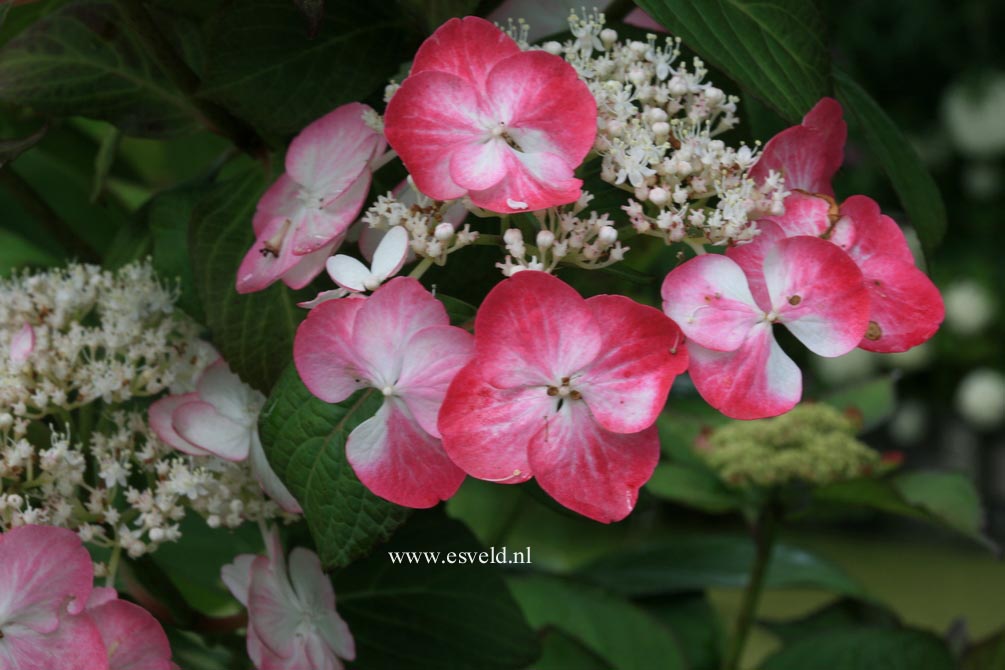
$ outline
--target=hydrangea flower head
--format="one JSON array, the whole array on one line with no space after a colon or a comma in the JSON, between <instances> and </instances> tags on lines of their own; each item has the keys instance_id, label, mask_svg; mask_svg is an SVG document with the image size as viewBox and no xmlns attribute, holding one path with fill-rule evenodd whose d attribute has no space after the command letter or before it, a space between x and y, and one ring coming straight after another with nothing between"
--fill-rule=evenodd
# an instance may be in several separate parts
<instances>
[{"instance_id":1,"label":"hydrangea flower head","mask_svg":"<svg viewBox=\"0 0 1005 670\"><path fill-rule=\"evenodd\" d=\"M449 20L421 45L409 74L390 101L385 118L385 130L389 143L402 158L420 192L439 200L452 200L468 195L475 206L503 213L540 209L573 202L580 196L582 182L572 173L592 148L596 134L597 109L595 99L571 65L554 55L541 51L522 51L515 41L485 19L474 17Z\"/></svg>"}]
</instances>

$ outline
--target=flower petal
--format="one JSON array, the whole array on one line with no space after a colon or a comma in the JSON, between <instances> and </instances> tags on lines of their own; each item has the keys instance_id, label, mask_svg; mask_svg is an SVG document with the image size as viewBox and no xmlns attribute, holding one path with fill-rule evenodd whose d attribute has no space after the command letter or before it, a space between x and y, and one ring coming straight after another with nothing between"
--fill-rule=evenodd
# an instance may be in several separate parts
<instances>
[{"instance_id":1,"label":"flower petal","mask_svg":"<svg viewBox=\"0 0 1005 670\"><path fill-rule=\"evenodd\" d=\"M510 160L511 149L504 140L495 137L483 142L460 144L450 157L450 177L457 185L470 190L484 190L494 186L507 176L508 171L514 167Z\"/></svg>"},{"instance_id":2,"label":"flower petal","mask_svg":"<svg viewBox=\"0 0 1005 670\"><path fill-rule=\"evenodd\" d=\"M655 426L634 434L611 433L596 422L585 402L567 401L561 410L551 418L530 443L529 454L534 475L543 489L564 506L597 521L605 523L621 520L631 512L637 499L639 488L650 478L659 458L659 441Z\"/></svg>"},{"instance_id":3,"label":"flower petal","mask_svg":"<svg viewBox=\"0 0 1005 670\"><path fill-rule=\"evenodd\" d=\"M122 600L116 600L87 611L99 631L108 654L109 670L171 670L174 666L171 661L172 653L168 639L162 627L152 615L142 608L132 603Z\"/></svg>"},{"instance_id":4,"label":"flower petal","mask_svg":"<svg viewBox=\"0 0 1005 670\"><path fill-rule=\"evenodd\" d=\"M41 634L51 633L60 626L60 616L66 612L77 615L85 608L92 589L93 567L90 556L77 535L69 530L55 527L30 525L12 529L0 535L0 595L0 621L19 624Z\"/></svg>"},{"instance_id":5,"label":"flower petal","mask_svg":"<svg viewBox=\"0 0 1005 670\"><path fill-rule=\"evenodd\" d=\"M268 461L260 440L257 430L252 433L252 441L249 453L250 466L254 475L267 495L285 511L292 514L302 514L303 510L295 498L272 468Z\"/></svg>"},{"instance_id":6,"label":"flower petal","mask_svg":"<svg viewBox=\"0 0 1005 670\"><path fill-rule=\"evenodd\" d=\"M812 351L822 356L832 357L844 354L856 347L866 332L869 313L869 295L858 267L847 254L834 244L816 237L798 236L779 241L765 256L764 273L774 312L792 333Z\"/></svg>"},{"instance_id":7,"label":"flower petal","mask_svg":"<svg viewBox=\"0 0 1005 670\"><path fill-rule=\"evenodd\" d=\"M891 256L909 264L914 265L914 258L903 232L893 219L882 214L878 204L866 196L857 195L850 197L842 203L839 210L841 217L835 225L833 233L829 239L843 249L861 266L871 258L878 255Z\"/></svg>"},{"instance_id":8,"label":"flower petal","mask_svg":"<svg viewBox=\"0 0 1005 670\"><path fill-rule=\"evenodd\" d=\"M371 174L368 168L342 193L336 199L303 204L298 217L294 219L294 227L292 233L293 254L300 256L305 256L328 245L335 239L344 237L348 229L361 210L366 200L371 182Z\"/></svg>"},{"instance_id":9,"label":"flower petal","mask_svg":"<svg viewBox=\"0 0 1005 670\"><path fill-rule=\"evenodd\" d=\"M437 425L438 416L450 383L460 370L471 358L474 348L474 338L467 332L455 326L433 326L417 332L405 346L405 353L400 374L395 388L422 429L434 437L441 437Z\"/></svg>"},{"instance_id":10,"label":"flower petal","mask_svg":"<svg viewBox=\"0 0 1005 670\"><path fill-rule=\"evenodd\" d=\"M934 335L943 320L945 312L943 301L938 289L924 273L914 266L913 261L906 262L898 257L875 255L860 265L870 297L869 325L859 346L866 350L884 353L905 351L926 341Z\"/></svg>"},{"instance_id":11,"label":"flower petal","mask_svg":"<svg viewBox=\"0 0 1005 670\"><path fill-rule=\"evenodd\" d=\"M469 193L473 204L493 212L508 213L539 210L576 201L581 193L582 181L574 177L573 166L557 155L549 153L526 153L510 150L503 153L506 163L506 173L504 178L491 187L483 190L474 190Z\"/></svg>"},{"instance_id":12,"label":"flower petal","mask_svg":"<svg viewBox=\"0 0 1005 670\"><path fill-rule=\"evenodd\" d=\"M237 291L243 294L262 290L278 280L300 262L303 258L293 254L288 232L293 225L293 221L288 217L278 216L267 221L238 268L236 284ZM278 250L274 245L273 240L279 240Z\"/></svg>"},{"instance_id":13,"label":"flower petal","mask_svg":"<svg viewBox=\"0 0 1005 670\"><path fill-rule=\"evenodd\" d=\"M250 447L252 430L258 429L238 424L219 413L213 405L205 402L191 402L178 407L172 415L172 427L184 439L194 444L198 447L223 459L238 462L247 458Z\"/></svg>"},{"instance_id":14,"label":"flower petal","mask_svg":"<svg viewBox=\"0 0 1005 670\"><path fill-rule=\"evenodd\" d=\"M598 323L605 324L605 335L601 353L574 383L596 420L607 430L622 433L635 433L652 425L665 404L674 377L687 369L687 350L684 343L684 336L676 324L658 310L618 295L602 295L586 300Z\"/></svg>"},{"instance_id":15,"label":"flower petal","mask_svg":"<svg viewBox=\"0 0 1005 670\"><path fill-rule=\"evenodd\" d=\"M257 420L257 411L250 409L264 403L265 398L261 393L252 389L241 381L239 377L232 371L223 359L219 359L204 370L199 379L197 386L198 395L201 400L214 406L221 415L239 424L254 424Z\"/></svg>"},{"instance_id":16,"label":"flower petal","mask_svg":"<svg viewBox=\"0 0 1005 670\"><path fill-rule=\"evenodd\" d=\"M764 277L764 258L766 253L780 240L788 236L779 225L769 220L759 220L758 225L759 233L755 239L747 243L728 248L725 255L738 264L744 272L751 292L758 306L765 311L770 311L771 303Z\"/></svg>"},{"instance_id":17,"label":"flower petal","mask_svg":"<svg viewBox=\"0 0 1005 670\"><path fill-rule=\"evenodd\" d=\"M805 116L801 125L791 127L780 132L766 144L758 161L749 175L758 182L765 180L772 169L784 175L786 188L833 196L833 189L830 182L843 162L844 145L847 137L847 126L842 117L842 108L834 98L822 98Z\"/></svg>"},{"instance_id":18,"label":"flower petal","mask_svg":"<svg viewBox=\"0 0 1005 670\"><path fill-rule=\"evenodd\" d=\"M369 269L361 261L348 255L338 254L327 259L326 266L328 274L340 287L352 292L366 292L368 283L373 277Z\"/></svg>"},{"instance_id":19,"label":"flower petal","mask_svg":"<svg viewBox=\"0 0 1005 670\"><path fill-rule=\"evenodd\" d=\"M88 615L65 616L57 629L50 633L44 634L20 626L15 630L11 627L5 628L5 636L0 643L0 668L15 670L110 670L107 652L99 631Z\"/></svg>"},{"instance_id":20,"label":"flower petal","mask_svg":"<svg viewBox=\"0 0 1005 670\"><path fill-rule=\"evenodd\" d=\"M335 403L343 401L361 388L367 386L367 374L352 345L352 332L356 317L365 300L357 298L346 298L324 302L310 311L307 317L299 326L295 337L293 356L295 365L302 380L311 393L326 402Z\"/></svg>"},{"instance_id":21,"label":"flower petal","mask_svg":"<svg viewBox=\"0 0 1005 670\"><path fill-rule=\"evenodd\" d=\"M457 490L464 478L464 472L454 464L443 449L441 442L424 431L408 413L404 403L392 398L385 401L376 414L355 428L349 436L346 447L347 459L362 483L374 494L399 505L416 508L427 508L451 497Z\"/></svg>"},{"instance_id":22,"label":"flower petal","mask_svg":"<svg viewBox=\"0 0 1005 670\"><path fill-rule=\"evenodd\" d=\"M193 392L188 394L178 395L168 395L152 403L148 410L148 421L151 428L160 440L179 451L195 456L206 456L211 454L182 438L175 430L172 424L172 415L176 409L189 402L200 402L198 393Z\"/></svg>"},{"instance_id":23,"label":"flower petal","mask_svg":"<svg viewBox=\"0 0 1005 670\"><path fill-rule=\"evenodd\" d=\"M272 563L267 556L257 556L252 565L252 574L248 600L249 622L268 650L279 656L287 658L293 655L297 637L296 632L302 616L284 566Z\"/></svg>"},{"instance_id":24,"label":"flower petal","mask_svg":"<svg viewBox=\"0 0 1005 670\"><path fill-rule=\"evenodd\" d=\"M329 244L303 256L294 256L299 260L281 276L282 280L290 289L298 290L310 283L325 267L326 260L341 244L344 238L339 236Z\"/></svg>"},{"instance_id":25,"label":"flower petal","mask_svg":"<svg viewBox=\"0 0 1005 670\"><path fill-rule=\"evenodd\" d=\"M266 227L275 219L284 220L297 218L302 203L297 196L301 187L288 174L283 173L266 191L259 200L253 220L253 227L256 237L262 237Z\"/></svg>"},{"instance_id":26,"label":"flower petal","mask_svg":"<svg viewBox=\"0 0 1005 670\"><path fill-rule=\"evenodd\" d=\"M247 607L252 574L252 566L258 556L251 554L244 554L236 556L232 563L224 565L221 569L221 579L231 593L243 606Z\"/></svg>"},{"instance_id":27,"label":"flower petal","mask_svg":"<svg viewBox=\"0 0 1005 670\"><path fill-rule=\"evenodd\" d=\"M427 71L435 71L452 74L481 88L493 67L502 60L521 51L515 41L490 22L478 17L469 16L449 20L437 29L420 47L413 60L411 76Z\"/></svg>"},{"instance_id":28,"label":"flower petal","mask_svg":"<svg viewBox=\"0 0 1005 670\"><path fill-rule=\"evenodd\" d=\"M706 254L693 258L674 269L666 277L662 286L663 310L681 329L688 338L704 347L724 351L732 351L741 346L753 326L763 319L764 313L755 302L742 269L731 259L721 255Z\"/></svg>"},{"instance_id":29,"label":"flower petal","mask_svg":"<svg viewBox=\"0 0 1005 670\"><path fill-rule=\"evenodd\" d=\"M832 202L813 194L799 191L794 191L784 200L785 214L765 217L762 221L771 221L778 225L787 237L800 235L820 236L827 232L831 226L830 216L832 209ZM761 228L762 224L760 220L757 225Z\"/></svg>"},{"instance_id":30,"label":"flower petal","mask_svg":"<svg viewBox=\"0 0 1005 670\"><path fill-rule=\"evenodd\" d=\"M402 226L395 226L384 236L374 253L372 261L372 274L382 282L394 275L400 270L404 263L410 248L408 231Z\"/></svg>"},{"instance_id":31,"label":"flower petal","mask_svg":"<svg viewBox=\"0 0 1005 670\"><path fill-rule=\"evenodd\" d=\"M747 340L734 352L718 352L693 344L689 346L690 365L689 374L702 397L713 407L731 418L748 420L769 417L785 413L797 404L802 394L802 378L798 367L779 347L767 322L763 322L752 330Z\"/></svg>"},{"instance_id":32,"label":"flower petal","mask_svg":"<svg viewBox=\"0 0 1005 670\"><path fill-rule=\"evenodd\" d=\"M483 376L484 370L477 358L463 368L450 384L439 415L438 424L444 448L454 462L467 473L480 479L504 483L520 483L530 478L532 474L527 454L527 445L554 411L555 400L548 396L545 387L498 388Z\"/></svg>"}]
</instances>

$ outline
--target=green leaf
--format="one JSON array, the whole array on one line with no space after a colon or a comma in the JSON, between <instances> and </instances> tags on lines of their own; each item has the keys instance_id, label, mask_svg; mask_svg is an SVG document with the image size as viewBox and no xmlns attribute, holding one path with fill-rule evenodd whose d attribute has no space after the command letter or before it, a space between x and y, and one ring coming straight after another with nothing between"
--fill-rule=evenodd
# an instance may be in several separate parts
<instances>
[{"instance_id":1,"label":"green leaf","mask_svg":"<svg viewBox=\"0 0 1005 670\"><path fill-rule=\"evenodd\" d=\"M673 34L681 37L686 45L754 94L790 122L795 123L821 98L829 94L830 61L825 38L825 24L816 2L802 0L638 0L638 4Z\"/></svg>"},{"instance_id":2,"label":"green leaf","mask_svg":"<svg viewBox=\"0 0 1005 670\"><path fill-rule=\"evenodd\" d=\"M484 550L462 524L444 517L440 511L417 512L382 550L334 575L339 612L345 618L355 638L357 653L356 667L372 670L514 670L526 668L539 654L538 642L495 565L472 562L456 564L418 562L393 564L387 552L437 552L440 561L446 561L450 552L480 553Z\"/></svg>"},{"instance_id":3,"label":"green leaf","mask_svg":"<svg viewBox=\"0 0 1005 670\"><path fill-rule=\"evenodd\" d=\"M342 0L330 4L315 39L307 39L303 16L291 0L243 0L226 5L208 27L208 62L202 93L269 134L284 135L297 131L341 104L366 98L382 87L398 69L399 55L395 47L401 40L382 3Z\"/></svg>"},{"instance_id":4,"label":"green leaf","mask_svg":"<svg viewBox=\"0 0 1005 670\"><path fill-rule=\"evenodd\" d=\"M211 189L211 185L198 185L162 192L147 203L143 213L146 218L153 240L153 265L159 276L171 282L177 282L180 293L176 304L189 315L202 324L206 319L196 288L192 264L188 251L188 240L189 222L198 203Z\"/></svg>"},{"instance_id":5,"label":"green leaf","mask_svg":"<svg viewBox=\"0 0 1005 670\"><path fill-rule=\"evenodd\" d=\"M1005 667L1005 629L969 647L964 654L961 664L961 670L999 670Z\"/></svg>"},{"instance_id":6,"label":"green leaf","mask_svg":"<svg viewBox=\"0 0 1005 670\"><path fill-rule=\"evenodd\" d=\"M260 417L260 435L270 463L304 509L304 514L324 565L329 567L345 565L368 552L378 543L385 541L408 516L408 510L376 497L359 481L345 457L345 444L349 433L362 422L375 414L384 398L371 389L362 390L340 404L329 404L313 396L302 383L294 367L290 365L277 383Z\"/></svg>"},{"instance_id":7,"label":"green leaf","mask_svg":"<svg viewBox=\"0 0 1005 670\"><path fill-rule=\"evenodd\" d=\"M957 666L946 645L938 638L930 633L914 630L894 630L879 628L861 628L829 631L802 638L773 655L762 664L762 670L807 670L813 668L825 667L829 670L953 670Z\"/></svg>"},{"instance_id":8,"label":"green leaf","mask_svg":"<svg viewBox=\"0 0 1005 670\"><path fill-rule=\"evenodd\" d=\"M546 630L541 638L542 654L534 665L534 670L613 670L610 666L583 644L572 637L559 630Z\"/></svg>"},{"instance_id":9,"label":"green leaf","mask_svg":"<svg viewBox=\"0 0 1005 670\"><path fill-rule=\"evenodd\" d=\"M736 492L726 487L713 472L694 465L685 465L673 463L661 463L655 470L652 477L646 485L647 490L660 498L712 513L719 513L738 509L742 504L744 499Z\"/></svg>"},{"instance_id":10,"label":"green leaf","mask_svg":"<svg viewBox=\"0 0 1005 670\"><path fill-rule=\"evenodd\" d=\"M308 36L312 38L316 37L323 21L325 11L324 0L294 0L295 4L301 12L307 18L308 28Z\"/></svg>"},{"instance_id":11,"label":"green leaf","mask_svg":"<svg viewBox=\"0 0 1005 670\"><path fill-rule=\"evenodd\" d=\"M164 626L165 631L168 637L172 653L172 660L180 667L186 669L211 670L232 670L235 666L235 660L231 651L220 645L211 645L205 640L196 634L186 631L182 631L169 626Z\"/></svg>"},{"instance_id":12,"label":"green leaf","mask_svg":"<svg viewBox=\"0 0 1005 670\"><path fill-rule=\"evenodd\" d=\"M912 145L890 118L868 93L846 74L840 71L834 71L837 94L853 126L859 129L868 148L878 160L890 179L913 226L917 232L925 251L929 256L942 239L946 229L946 211L938 186Z\"/></svg>"},{"instance_id":13,"label":"green leaf","mask_svg":"<svg viewBox=\"0 0 1005 670\"><path fill-rule=\"evenodd\" d=\"M180 134L193 129L199 116L194 107L170 82L157 65L151 61L139 39L123 28L124 20L114 3L104 0L81 0L69 4L37 21L14 38L0 50L0 101L28 106L45 113L60 116L81 115L109 121L128 134L150 137L162 137Z\"/></svg>"},{"instance_id":14,"label":"green leaf","mask_svg":"<svg viewBox=\"0 0 1005 670\"><path fill-rule=\"evenodd\" d=\"M808 636L844 628L856 628L864 626L894 628L899 626L898 618L893 612L879 605L850 598L843 598L826 605L801 618L782 621L763 621L759 623L778 637L784 645L795 643Z\"/></svg>"},{"instance_id":15,"label":"green leaf","mask_svg":"<svg viewBox=\"0 0 1005 670\"><path fill-rule=\"evenodd\" d=\"M741 536L717 535L680 535L669 541L655 543L605 556L579 569L576 575L614 592L631 597L657 595L715 587L726 588L745 588L755 556L755 547L749 538ZM815 588L853 596L863 596L863 587L834 564L808 551L786 544L777 544L774 549L765 580L765 588Z\"/></svg>"},{"instance_id":16,"label":"green leaf","mask_svg":"<svg viewBox=\"0 0 1005 670\"><path fill-rule=\"evenodd\" d=\"M39 142L45 135L48 129L47 125L43 124L38 130L23 138L17 138L0 140L0 169L12 161Z\"/></svg>"},{"instance_id":17,"label":"green leaf","mask_svg":"<svg viewBox=\"0 0 1005 670\"><path fill-rule=\"evenodd\" d=\"M0 277L9 276L13 270L30 267L47 267L59 264L59 260L48 252L39 248L16 234L0 228Z\"/></svg>"},{"instance_id":18,"label":"green leaf","mask_svg":"<svg viewBox=\"0 0 1005 670\"><path fill-rule=\"evenodd\" d=\"M116 127L111 127L103 135L95 161L94 179L90 198L91 202L96 202L104 190L109 173L114 163L117 152L122 139L122 133Z\"/></svg>"},{"instance_id":19,"label":"green leaf","mask_svg":"<svg viewBox=\"0 0 1005 670\"><path fill-rule=\"evenodd\" d=\"M196 287L206 314L206 324L211 330L213 342L229 365L245 382L266 393L292 359L292 346L296 328L307 312L296 304L312 297L307 290L294 293L279 281L263 291L244 295L238 294L235 288L237 269L254 240L251 222L255 207L264 185L262 172L253 166L231 179L218 183L196 207L190 223L190 250Z\"/></svg>"},{"instance_id":20,"label":"green leaf","mask_svg":"<svg viewBox=\"0 0 1005 670\"><path fill-rule=\"evenodd\" d=\"M509 584L532 626L536 628L557 628L571 635L612 667L622 670L652 670L655 658L661 670L683 669L687 667L681 650L670 630L642 609L621 598L590 586L543 575L511 578Z\"/></svg>"},{"instance_id":21,"label":"green leaf","mask_svg":"<svg viewBox=\"0 0 1005 670\"><path fill-rule=\"evenodd\" d=\"M891 375L864 382L833 392L820 399L840 410L849 416L854 417L862 432L868 431L881 425L891 416L896 408L896 395L895 384Z\"/></svg>"},{"instance_id":22,"label":"green leaf","mask_svg":"<svg viewBox=\"0 0 1005 670\"><path fill-rule=\"evenodd\" d=\"M435 297L443 303L450 319L451 324L459 326L473 322L477 308L469 303L437 292Z\"/></svg>"},{"instance_id":23,"label":"green leaf","mask_svg":"<svg viewBox=\"0 0 1005 670\"><path fill-rule=\"evenodd\" d=\"M401 10L407 14L409 24L420 26L424 34L430 34L442 24L451 18L475 14L480 0L400 0Z\"/></svg>"},{"instance_id":24,"label":"green leaf","mask_svg":"<svg viewBox=\"0 0 1005 670\"><path fill-rule=\"evenodd\" d=\"M670 628L683 651L689 670L717 670L721 667L725 637L725 633L720 615L704 593L686 593L672 596L661 596L638 601L649 613Z\"/></svg>"}]
</instances>

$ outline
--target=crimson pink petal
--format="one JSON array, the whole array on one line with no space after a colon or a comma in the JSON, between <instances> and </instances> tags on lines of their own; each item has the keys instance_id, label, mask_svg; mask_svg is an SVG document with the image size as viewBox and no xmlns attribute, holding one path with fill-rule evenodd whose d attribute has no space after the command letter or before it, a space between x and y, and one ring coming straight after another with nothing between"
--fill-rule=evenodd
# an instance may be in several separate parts
<instances>
[{"instance_id":1,"label":"crimson pink petal","mask_svg":"<svg viewBox=\"0 0 1005 670\"><path fill-rule=\"evenodd\" d=\"M439 415L438 424L444 448L452 460L467 473L480 479L505 483L521 483L532 476L527 454L527 445L554 411L555 400L547 395L546 387L533 387L499 388L485 378L480 361L476 358L458 373L449 387Z\"/></svg>"},{"instance_id":2,"label":"crimson pink petal","mask_svg":"<svg viewBox=\"0 0 1005 670\"><path fill-rule=\"evenodd\" d=\"M108 654L109 670L172 670L171 649L164 630L154 617L141 607L123 600L115 600L88 611L89 614L100 632Z\"/></svg>"},{"instance_id":3,"label":"crimson pink petal","mask_svg":"<svg viewBox=\"0 0 1005 670\"><path fill-rule=\"evenodd\" d=\"M178 395L168 395L152 403L148 410L148 421L151 428L161 441L178 450L194 456L205 456L211 454L181 437L174 428L172 424L172 416L175 410L185 404L200 401L198 393L193 392L188 394Z\"/></svg>"},{"instance_id":4,"label":"crimson pink petal","mask_svg":"<svg viewBox=\"0 0 1005 670\"><path fill-rule=\"evenodd\" d=\"M551 418L530 442L529 455L535 477L543 489L562 505L594 520L605 523L621 520L631 512L636 502L639 489L651 476L659 459L659 439L655 426L634 434L614 433L606 430L594 419L585 403L572 400L566 402L561 410Z\"/></svg>"},{"instance_id":5,"label":"crimson pink petal","mask_svg":"<svg viewBox=\"0 0 1005 670\"><path fill-rule=\"evenodd\" d=\"M427 508L449 498L456 492L464 478L464 472L453 463L444 450L441 442L422 429L399 399L388 398L375 415L355 428L349 436L346 447L347 459L362 483L374 494L399 505L415 508Z\"/></svg>"},{"instance_id":6,"label":"crimson pink petal","mask_svg":"<svg viewBox=\"0 0 1005 670\"><path fill-rule=\"evenodd\" d=\"M366 300L354 298L346 298L327 301L312 309L298 328L294 343L293 357L296 368L302 380L311 393L324 401L332 403L340 402L367 385L366 372L352 345L352 332L356 316Z\"/></svg>"},{"instance_id":7,"label":"crimson pink petal","mask_svg":"<svg viewBox=\"0 0 1005 670\"><path fill-rule=\"evenodd\" d=\"M487 210L502 213L516 213L524 211L535 211L576 201L581 194L582 181L574 177L573 166L557 155L543 152L529 153L508 150L503 153L506 166L505 177L490 188L470 192L472 204Z\"/></svg>"},{"instance_id":8,"label":"crimson pink petal","mask_svg":"<svg viewBox=\"0 0 1005 670\"><path fill-rule=\"evenodd\" d=\"M869 323L865 336L858 345L862 348L871 351L886 353L905 351L930 339L938 329L944 317L944 304L938 289L927 276L910 262L891 256L876 255L860 265L871 300L870 305Z\"/></svg>"},{"instance_id":9,"label":"crimson pink petal","mask_svg":"<svg viewBox=\"0 0 1005 670\"><path fill-rule=\"evenodd\" d=\"M12 529L0 535L0 593L4 594L0 602L0 621L19 624L41 634L51 633L59 627L61 614L78 614L85 608L92 590L93 566L90 556L77 535L70 530L47 526L30 525Z\"/></svg>"},{"instance_id":10,"label":"crimson pink petal","mask_svg":"<svg viewBox=\"0 0 1005 670\"><path fill-rule=\"evenodd\" d=\"M461 368L471 359L474 348L474 340L471 334L458 327L446 325L426 328L416 333L405 345L402 367L395 388L411 413L426 432L435 437L441 437L436 422L449 385Z\"/></svg>"},{"instance_id":11,"label":"crimson pink petal","mask_svg":"<svg viewBox=\"0 0 1005 670\"><path fill-rule=\"evenodd\" d=\"M764 315L751 294L744 272L737 263L722 255L705 254L691 259L671 271L664 280L661 291L664 311L681 329L688 338L705 347L730 352L741 346L750 330Z\"/></svg>"},{"instance_id":12,"label":"crimson pink petal","mask_svg":"<svg viewBox=\"0 0 1005 670\"><path fill-rule=\"evenodd\" d=\"M413 60L411 76L428 71L436 71L450 74L470 82L481 89L493 67L505 58L522 52L515 41L490 22L482 18L471 16L451 19L438 28L420 47Z\"/></svg>"},{"instance_id":13,"label":"crimson pink petal","mask_svg":"<svg viewBox=\"0 0 1005 670\"><path fill-rule=\"evenodd\" d=\"M582 396L596 420L607 430L622 433L635 433L652 425L665 405L668 393L675 377L686 369L688 359L683 334L675 323L658 310L637 303L623 296L602 295L586 300L597 321L605 326L605 335L600 354L573 384Z\"/></svg>"},{"instance_id":14,"label":"crimson pink petal","mask_svg":"<svg viewBox=\"0 0 1005 670\"><path fill-rule=\"evenodd\" d=\"M773 222L779 226L786 236L806 235L815 236L820 236L827 232L831 225L830 216L832 206L831 202L814 194L798 191L794 191L784 200L785 213L777 216L768 216L764 220ZM762 225L759 220L758 226Z\"/></svg>"},{"instance_id":15,"label":"crimson pink petal","mask_svg":"<svg viewBox=\"0 0 1005 670\"><path fill-rule=\"evenodd\" d=\"M74 616L63 616L58 628L51 633L43 634L28 628L5 626L5 635L0 641L0 668L14 670L110 670L108 656L100 632L88 615L82 614Z\"/></svg>"},{"instance_id":16,"label":"crimson pink petal","mask_svg":"<svg viewBox=\"0 0 1005 670\"><path fill-rule=\"evenodd\" d=\"M870 300L860 270L847 254L834 244L816 237L798 236L779 241L765 256L764 273L774 312L778 318L801 342L818 355L832 357L844 354L856 347L867 330Z\"/></svg>"},{"instance_id":17,"label":"crimson pink petal","mask_svg":"<svg viewBox=\"0 0 1005 670\"><path fill-rule=\"evenodd\" d=\"M763 265L765 255L778 241L787 237L779 225L767 219L758 221L759 234L750 242L728 248L725 255L738 264L746 276L750 290L760 308L765 311L770 311L771 302L765 282Z\"/></svg>"},{"instance_id":18,"label":"crimson pink petal","mask_svg":"<svg viewBox=\"0 0 1005 670\"><path fill-rule=\"evenodd\" d=\"M798 367L779 347L767 322L762 322L755 327L741 347L732 352L718 352L693 344L689 346L689 374L702 397L713 407L731 418L749 420L784 414L798 403L802 392L802 378Z\"/></svg>"},{"instance_id":19,"label":"crimson pink petal","mask_svg":"<svg viewBox=\"0 0 1005 670\"><path fill-rule=\"evenodd\" d=\"M829 239L847 252L860 266L876 255L890 256L913 265L914 258L903 232L892 218L882 214L878 204L866 196L856 195L848 198L840 206L840 217Z\"/></svg>"},{"instance_id":20,"label":"crimson pink petal","mask_svg":"<svg viewBox=\"0 0 1005 670\"><path fill-rule=\"evenodd\" d=\"M407 78L389 102L385 115L385 133L392 148L398 153L419 190L428 196L440 200L450 200L463 196L467 190L454 182L450 175L450 162L453 152L461 146L478 143L489 137L474 85L454 75L436 71L425 71Z\"/></svg>"},{"instance_id":21,"label":"crimson pink petal","mask_svg":"<svg viewBox=\"0 0 1005 670\"><path fill-rule=\"evenodd\" d=\"M759 182L766 179L770 170L780 172L785 178L785 185L789 190L796 189L833 196L831 180L843 162L844 145L847 137L847 126L842 117L842 108L834 98L822 98L805 116L801 125L791 127L780 132L766 144L758 161L750 172L752 178Z\"/></svg>"}]
</instances>

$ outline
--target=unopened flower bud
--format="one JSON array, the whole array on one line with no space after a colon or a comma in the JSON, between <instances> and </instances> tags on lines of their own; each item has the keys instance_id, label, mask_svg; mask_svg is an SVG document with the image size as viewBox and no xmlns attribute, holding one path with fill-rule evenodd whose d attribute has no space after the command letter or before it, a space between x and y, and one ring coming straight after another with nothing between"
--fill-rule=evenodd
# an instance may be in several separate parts
<instances>
[{"instance_id":1,"label":"unopened flower bud","mask_svg":"<svg viewBox=\"0 0 1005 670\"><path fill-rule=\"evenodd\" d=\"M559 42L555 41L550 41L543 44L543 49L547 52L553 55L560 55L562 52L562 46Z\"/></svg>"},{"instance_id":2,"label":"unopened flower bud","mask_svg":"<svg viewBox=\"0 0 1005 670\"><path fill-rule=\"evenodd\" d=\"M555 234L548 230L541 230L536 237L536 244L540 250L547 250L555 243Z\"/></svg>"},{"instance_id":3,"label":"unopened flower bud","mask_svg":"<svg viewBox=\"0 0 1005 670\"><path fill-rule=\"evenodd\" d=\"M611 226L603 226L598 233L598 240L607 246L617 241L618 235L617 230Z\"/></svg>"},{"instance_id":4,"label":"unopened flower bud","mask_svg":"<svg viewBox=\"0 0 1005 670\"><path fill-rule=\"evenodd\" d=\"M437 225L434 231L435 238L440 241L449 241L454 235L454 229L451 224L444 222Z\"/></svg>"},{"instance_id":5,"label":"unopened flower bud","mask_svg":"<svg viewBox=\"0 0 1005 670\"><path fill-rule=\"evenodd\" d=\"M602 30L599 36L601 41L605 46L609 47L617 41L618 35L616 31L607 27L606 29Z\"/></svg>"},{"instance_id":6,"label":"unopened flower bud","mask_svg":"<svg viewBox=\"0 0 1005 670\"><path fill-rule=\"evenodd\" d=\"M649 191L649 201L658 206L663 206L669 201L670 195L666 190L660 187L656 187Z\"/></svg>"},{"instance_id":7,"label":"unopened flower bud","mask_svg":"<svg viewBox=\"0 0 1005 670\"><path fill-rule=\"evenodd\" d=\"M670 132L670 125L665 122L661 121L653 124L652 129L657 138L663 138L668 136Z\"/></svg>"},{"instance_id":8,"label":"unopened flower bud","mask_svg":"<svg viewBox=\"0 0 1005 670\"><path fill-rule=\"evenodd\" d=\"M506 245L513 245L521 243L523 239L521 231L516 228L510 228L505 231L503 237Z\"/></svg>"}]
</instances>

